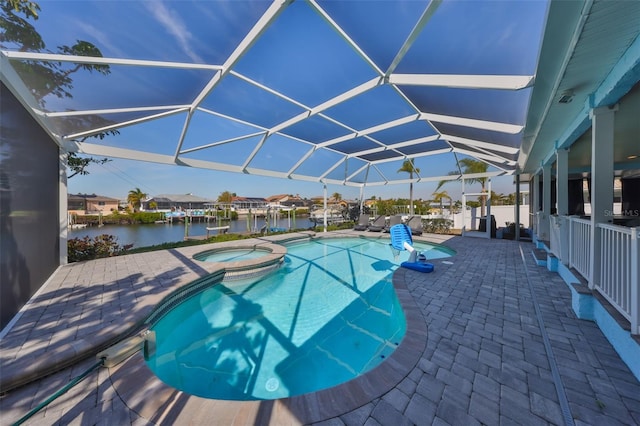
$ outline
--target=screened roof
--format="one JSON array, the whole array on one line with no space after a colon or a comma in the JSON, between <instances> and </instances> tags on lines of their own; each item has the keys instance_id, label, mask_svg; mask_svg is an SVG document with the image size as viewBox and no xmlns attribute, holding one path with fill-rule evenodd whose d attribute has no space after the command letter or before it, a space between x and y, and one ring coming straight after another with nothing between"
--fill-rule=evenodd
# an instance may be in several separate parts
<instances>
[{"instance_id":1,"label":"screened roof","mask_svg":"<svg viewBox=\"0 0 640 426\"><path fill-rule=\"evenodd\" d=\"M412 176L416 182L458 178L458 160L469 157L488 163L488 176L514 173L534 82L548 5L542 1L301 1L113 2L100 0L42 2L37 19L3 5L2 78L47 131L66 150L88 154L336 184L368 186L407 182L410 175L397 172L409 158L419 171Z\"/></svg>"}]
</instances>

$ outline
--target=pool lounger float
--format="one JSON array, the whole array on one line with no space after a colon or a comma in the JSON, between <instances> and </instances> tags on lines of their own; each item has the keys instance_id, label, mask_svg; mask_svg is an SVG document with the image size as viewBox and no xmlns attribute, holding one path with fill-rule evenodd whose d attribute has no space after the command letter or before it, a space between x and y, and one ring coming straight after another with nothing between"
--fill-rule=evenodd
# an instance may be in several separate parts
<instances>
[{"instance_id":1,"label":"pool lounger float","mask_svg":"<svg viewBox=\"0 0 640 426\"><path fill-rule=\"evenodd\" d=\"M418 253L412 245L412 240L410 228L404 224L399 224L391 227L390 230L392 251L397 252L407 250L410 254L409 260L401 263L401 267L421 272L428 273L434 271L434 265L426 262L426 258L424 254Z\"/></svg>"}]
</instances>

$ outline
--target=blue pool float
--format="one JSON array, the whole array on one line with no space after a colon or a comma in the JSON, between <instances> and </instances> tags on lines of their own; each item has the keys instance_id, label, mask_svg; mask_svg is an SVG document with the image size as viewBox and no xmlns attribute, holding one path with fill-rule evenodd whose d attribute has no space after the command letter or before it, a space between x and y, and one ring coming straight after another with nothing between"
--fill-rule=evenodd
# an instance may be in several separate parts
<instances>
[{"instance_id":1,"label":"blue pool float","mask_svg":"<svg viewBox=\"0 0 640 426\"><path fill-rule=\"evenodd\" d=\"M391 245L395 250L400 251L408 250L413 253L415 250L412 245L412 236L410 228L404 224L398 224L390 227L391 241ZM421 272L428 273L433 272L434 268L434 265L426 262L426 258L421 253L416 256L409 256L417 260L415 261L408 261L402 262L400 266L409 269Z\"/></svg>"}]
</instances>

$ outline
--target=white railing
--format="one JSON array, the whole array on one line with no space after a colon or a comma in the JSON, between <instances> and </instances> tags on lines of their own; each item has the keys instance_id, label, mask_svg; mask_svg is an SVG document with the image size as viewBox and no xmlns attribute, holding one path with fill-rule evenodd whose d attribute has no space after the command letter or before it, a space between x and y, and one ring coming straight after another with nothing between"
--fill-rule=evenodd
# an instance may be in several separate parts
<instances>
[{"instance_id":1,"label":"white railing","mask_svg":"<svg viewBox=\"0 0 640 426\"><path fill-rule=\"evenodd\" d=\"M632 316L632 286L638 286L637 274L638 268L638 241L636 228L630 228L606 224L597 224L600 231L601 254L599 279L594 283L597 290L626 318L631 322Z\"/></svg>"},{"instance_id":2,"label":"white railing","mask_svg":"<svg viewBox=\"0 0 640 426\"><path fill-rule=\"evenodd\" d=\"M549 249L556 257L561 258L562 254L561 245L562 219L562 217L554 215L550 217L550 245Z\"/></svg>"},{"instance_id":3,"label":"white railing","mask_svg":"<svg viewBox=\"0 0 640 426\"><path fill-rule=\"evenodd\" d=\"M577 270L585 279L589 280L590 268L591 238L591 222L588 220L570 217L569 220L569 266Z\"/></svg>"}]
</instances>

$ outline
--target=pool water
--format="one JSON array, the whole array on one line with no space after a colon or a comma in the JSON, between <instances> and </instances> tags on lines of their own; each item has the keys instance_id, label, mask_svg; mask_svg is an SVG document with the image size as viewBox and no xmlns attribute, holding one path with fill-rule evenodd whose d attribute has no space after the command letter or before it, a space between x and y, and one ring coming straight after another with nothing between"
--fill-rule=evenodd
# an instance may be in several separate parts
<instances>
[{"instance_id":1,"label":"pool water","mask_svg":"<svg viewBox=\"0 0 640 426\"><path fill-rule=\"evenodd\" d=\"M321 390L350 380L377 366L394 351L403 338L406 327L405 318L391 282L392 273L408 255L405 251L395 260L387 241L360 238L342 239L329 238L289 245L284 267L259 280L216 284L179 304L152 327L155 337L155 352L145 354L148 365L162 381L190 394L208 398L232 400L275 399ZM440 258L447 254L416 242L415 247Z\"/></svg>"}]
</instances>

